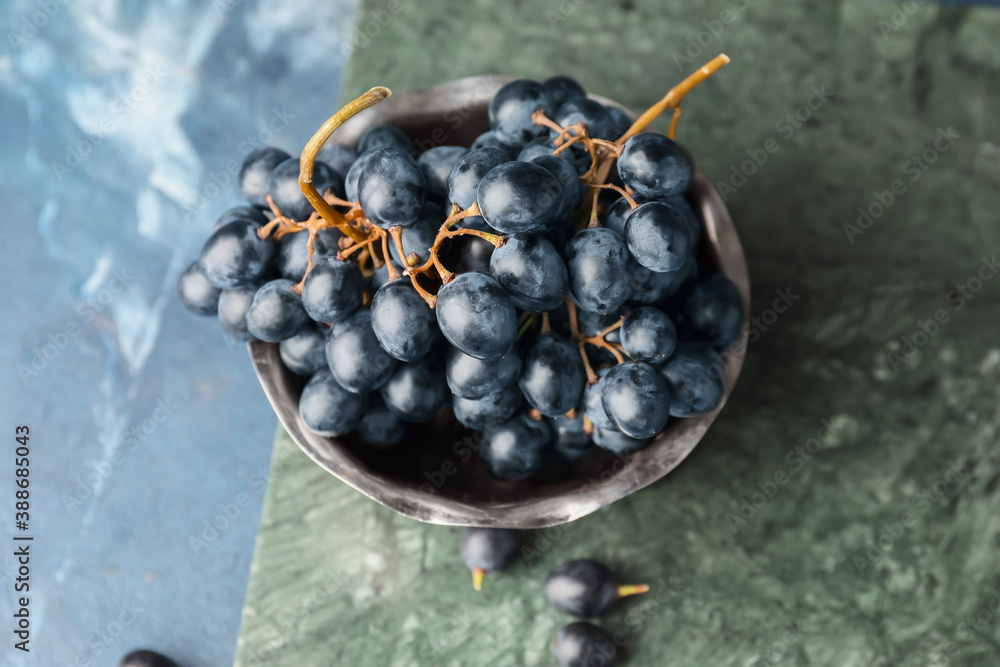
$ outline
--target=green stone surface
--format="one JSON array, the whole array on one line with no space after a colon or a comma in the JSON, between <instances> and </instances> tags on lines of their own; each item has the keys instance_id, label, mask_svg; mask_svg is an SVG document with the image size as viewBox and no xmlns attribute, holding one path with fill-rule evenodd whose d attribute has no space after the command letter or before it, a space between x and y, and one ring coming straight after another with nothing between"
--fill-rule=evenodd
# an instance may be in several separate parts
<instances>
[{"instance_id":1,"label":"green stone surface","mask_svg":"<svg viewBox=\"0 0 1000 667\"><path fill-rule=\"evenodd\" d=\"M730 182L728 205L742 237L752 275L755 327L746 365L731 402L691 457L664 481L575 523L525 537L533 551L475 593L457 553L460 529L421 525L369 501L315 466L280 432L238 647L238 665L504 666L553 664L547 643L567 618L544 605L540 586L548 570L563 559L592 556L613 565L627 580L649 582L652 593L624 601L599 624L624 639L629 666L865 665L999 665L1000 657L999 497L1000 281L994 279L1000 230L1000 14L993 10L917 4L862 2L596 0L362 3L362 25L379 10L399 9L369 45L356 49L342 96L346 100L375 84L405 90L473 74L500 73L539 78L565 72L594 92L644 109L688 72L721 51L734 61L687 98L678 136L713 181ZM859 235L846 228L898 179L896 199ZM768 158L744 183L729 177L751 154ZM783 314L770 311L780 289L797 297ZM960 135L944 153L933 149L940 129ZM934 162L922 171L911 159L925 152ZM805 123L783 120L798 110ZM812 90L833 93L822 103ZM679 61L689 47L694 62Z\"/></svg>"}]
</instances>

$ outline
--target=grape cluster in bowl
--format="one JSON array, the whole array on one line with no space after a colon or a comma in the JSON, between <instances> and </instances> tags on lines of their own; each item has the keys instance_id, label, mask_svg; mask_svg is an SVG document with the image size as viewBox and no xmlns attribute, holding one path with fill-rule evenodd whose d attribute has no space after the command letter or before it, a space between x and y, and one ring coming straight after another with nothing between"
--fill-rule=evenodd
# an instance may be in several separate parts
<instances>
[{"instance_id":1,"label":"grape cluster in bowl","mask_svg":"<svg viewBox=\"0 0 1000 667\"><path fill-rule=\"evenodd\" d=\"M733 283L704 260L704 226L688 197L694 169L690 155L669 136L642 131L660 112L677 106L688 89L724 63L716 59L634 122L620 109L588 98L578 83L566 77L515 81L500 89L489 104L490 128L468 147L442 146L415 152L409 137L394 125L374 126L353 147L325 141L347 117L387 96L386 89L373 89L329 120L297 158L270 147L247 156L238 183L248 205L226 211L178 286L183 303L195 313L217 314L227 337L279 343L282 364L305 381L297 409L306 427L326 437L353 433L364 448L389 453L406 446L409 425L439 418L446 407L463 426L482 432L479 455L490 477L507 482L528 479L560 460L576 460L607 449L621 456L645 448L668 421L711 412L724 396L718 352L739 338L743 321L742 300Z\"/></svg>"}]
</instances>

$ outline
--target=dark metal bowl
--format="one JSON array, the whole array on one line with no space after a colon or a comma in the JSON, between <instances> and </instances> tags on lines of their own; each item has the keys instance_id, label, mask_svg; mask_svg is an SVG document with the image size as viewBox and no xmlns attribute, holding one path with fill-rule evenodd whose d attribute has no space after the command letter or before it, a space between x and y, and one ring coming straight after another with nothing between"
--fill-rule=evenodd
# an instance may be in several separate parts
<instances>
[{"instance_id":1,"label":"dark metal bowl","mask_svg":"<svg viewBox=\"0 0 1000 667\"><path fill-rule=\"evenodd\" d=\"M489 478L478 459L479 434L463 428L446 409L430 423L412 426L404 443L388 455L359 446L353 437L329 438L313 434L299 417L298 400L305 380L289 372L280 362L278 345L253 341L248 346L257 375L281 423L300 448L321 467L370 498L406 516L433 524L522 528L542 528L575 520L656 482L673 470L695 447L719 413L732 390L743 364L747 333L745 326L743 338L730 349L723 375L725 393L722 403L712 414L670 422L647 449L619 459L606 451L573 463L558 464L530 482L504 483ZM333 137L336 142L355 143L366 129L378 123L392 122L408 132L420 151L436 145L469 145L478 134L488 129L487 106L494 93L511 78L493 76L467 78L424 89L397 94L348 121ZM749 279L745 257L731 219L719 195L708 180L698 172L692 192L706 225L705 254L735 283L743 299L745 325L750 310Z\"/></svg>"}]
</instances>

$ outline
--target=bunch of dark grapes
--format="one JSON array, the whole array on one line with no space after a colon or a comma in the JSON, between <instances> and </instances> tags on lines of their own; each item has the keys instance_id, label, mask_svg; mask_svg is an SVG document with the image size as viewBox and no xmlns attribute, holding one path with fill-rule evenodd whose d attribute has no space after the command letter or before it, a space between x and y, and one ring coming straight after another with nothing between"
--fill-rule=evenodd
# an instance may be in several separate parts
<instances>
[{"instance_id":1,"label":"bunch of dark grapes","mask_svg":"<svg viewBox=\"0 0 1000 667\"><path fill-rule=\"evenodd\" d=\"M559 456L576 460L600 447L623 455L646 447L669 420L703 414L716 408L724 394L718 352L740 338L743 316L740 296L732 282L705 259L703 224L690 196L694 165L688 152L672 139L682 96L728 60L721 55L685 81L634 122L620 109L590 100L579 83L567 77L513 81L499 90L489 105L490 128L469 147L440 146L418 153L405 133L391 124L372 127L355 147L325 142L344 119L388 96L386 88L373 89L329 119L297 158L273 147L256 150L245 159L238 180L247 205L224 211L197 259L180 276L181 301L194 313L219 316L225 334L234 340L278 343L287 369L306 378L298 410L308 428L327 437L353 433L370 448L391 449L405 440L408 424L428 421L446 408L466 427L483 431L481 460L492 477L506 482L527 479ZM667 108L675 112L669 136L642 130Z\"/></svg>"}]
</instances>

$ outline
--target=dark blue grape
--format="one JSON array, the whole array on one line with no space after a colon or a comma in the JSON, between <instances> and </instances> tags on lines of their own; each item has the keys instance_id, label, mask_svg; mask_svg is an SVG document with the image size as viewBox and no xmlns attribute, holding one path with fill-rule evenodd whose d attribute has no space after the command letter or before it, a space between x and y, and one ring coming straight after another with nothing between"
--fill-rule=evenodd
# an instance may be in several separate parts
<instances>
[{"instance_id":1,"label":"dark blue grape","mask_svg":"<svg viewBox=\"0 0 1000 667\"><path fill-rule=\"evenodd\" d=\"M610 205L602 222L603 226L612 229L618 233L624 238L625 234L625 224L626 220L633 210L628 200L624 197L620 197ZM640 205L647 202L645 198L634 196L633 199Z\"/></svg>"},{"instance_id":2,"label":"dark blue grape","mask_svg":"<svg viewBox=\"0 0 1000 667\"><path fill-rule=\"evenodd\" d=\"M303 307L301 297L292 289L295 284L284 278L265 283L256 293L247 311L246 318L248 331L253 337L266 342L279 342L296 335L309 323L309 317Z\"/></svg>"},{"instance_id":3,"label":"dark blue grape","mask_svg":"<svg viewBox=\"0 0 1000 667\"><path fill-rule=\"evenodd\" d=\"M490 264L490 274L506 290L517 307L533 312L548 312L563 303L568 292L568 273L562 258L553 246L543 237L531 234L517 234L506 238L506 242L492 253Z\"/></svg>"},{"instance_id":4,"label":"dark blue grape","mask_svg":"<svg viewBox=\"0 0 1000 667\"><path fill-rule=\"evenodd\" d=\"M605 667L613 667L618 664L623 652L607 632L592 624L580 622L567 625L560 630L552 644L552 652L560 667L590 667L594 665Z\"/></svg>"},{"instance_id":5,"label":"dark blue grape","mask_svg":"<svg viewBox=\"0 0 1000 667\"><path fill-rule=\"evenodd\" d=\"M349 318L337 324L327 339L326 350L327 363L338 383L350 392L359 393L367 392L378 388L387 381L395 369L398 362L382 348L372 328L370 310L360 309Z\"/></svg>"},{"instance_id":6,"label":"dark blue grape","mask_svg":"<svg viewBox=\"0 0 1000 667\"><path fill-rule=\"evenodd\" d=\"M629 436L617 430L607 429L596 427L593 435L593 439L596 446L621 456L627 455L641 450L646 448L654 441L650 438L638 439Z\"/></svg>"},{"instance_id":7,"label":"dark blue grape","mask_svg":"<svg viewBox=\"0 0 1000 667\"><path fill-rule=\"evenodd\" d=\"M643 362L635 361L627 361L612 368L602 380L602 404L606 413L619 431L635 439L651 438L664 427L670 415L670 393L665 379L655 368Z\"/></svg>"},{"instance_id":8,"label":"dark blue grape","mask_svg":"<svg viewBox=\"0 0 1000 667\"><path fill-rule=\"evenodd\" d=\"M472 151L482 148L495 148L501 151L506 161L516 159L518 149L516 149L503 143L497 133L493 131L487 131L476 138L470 147Z\"/></svg>"},{"instance_id":9,"label":"dark blue grape","mask_svg":"<svg viewBox=\"0 0 1000 667\"><path fill-rule=\"evenodd\" d=\"M389 272L387 263L383 263L380 267L373 272L370 277L370 285L369 289L371 293L377 292L379 288L390 280ZM403 270L394 260L392 263L398 274L401 275Z\"/></svg>"},{"instance_id":10,"label":"dark blue grape","mask_svg":"<svg viewBox=\"0 0 1000 667\"><path fill-rule=\"evenodd\" d=\"M252 283L252 284L222 291L218 305L218 314L221 328L225 336L233 341L247 342L253 338L247 327L246 314L261 283Z\"/></svg>"},{"instance_id":11,"label":"dark blue grape","mask_svg":"<svg viewBox=\"0 0 1000 667\"><path fill-rule=\"evenodd\" d=\"M667 382L671 398L671 416L684 418L708 413L715 409L721 402L724 391L722 379L723 363L714 351L683 343L660 369Z\"/></svg>"},{"instance_id":12,"label":"dark blue grape","mask_svg":"<svg viewBox=\"0 0 1000 667\"><path fill-rule=\"evenodd\" d=\"M434 224L425 219L420 219L416 223L401 229L401 243L407 258L400 257L396 244L392 238L388 239L390 253L395 263L407 267L421 266L430 256L430 249L434 242L441 223Z\"/></svg>"},{"instance_id":13,"label":"dark blue grape","mask_svg":"<svg viewBox=\"0 0 1000 667\"><path fill-rule=\"evenodd\" d=\"M432 196L445 201L448 197L448 179L456 163L469 152L468 148L457 146L436 146L423 153L417 160L417 164L423 173L425 178L428 196Z\"/></svg>"},{"instance_id":14,"label":"dark blue grape","mask_svg":"<svg viewBox=\"0 0 1000 667\"><path fill-rule=\"evenodd\" d=\"M597 561L589 559L577 559L564 562L552 569L547 576L543 585L544 593L548 601L555 609L570 615L583 618L594 618L601 615L612 607L619 598L619 585L616 575L608 567Z\"/></svg>"},{"instance_id":15,"label":"dark blue grape","mask_svg":"<svg viewBox=\"0 0 1000 667\"><path fill-rule=\"evenodd\" d=\"M453 394L452 401L452 406L456 419L467 428L478 429L489 429L498 427L516 414L522 403L523 396L519 388L515 385L511 385L497 392L478 399L467 399Z\"/></svg>"},{"instance_id":16,"label":"dark blue grape","mask_svg":"<svg viewBox=\"0 0 1000 667\"><path fill-rule=\"evenodd\" d=\"M627 315L620 330L620 339L626 353L633 359L655 365L665 362L677 347L677 330L672 320L661 310L648 306L635 309Z\"/></svg>"},{"instance_id":17,"label":"dark blue grape","mask_svg":"<svg viewBox=\"0 0 1000 667\"><path fill-rule=\"evenodd\" d=\"M560 204L554 216L556 220L567 220L583 199L586 189L581 187L577 173L570 162L560 156L548 155L534 158L531 162L547 170L559 181L561 188Z\"/></svg>"},{"instance_id":18,"label":"dark blue grape","mask_svg":"<svg viewBox=\"0 0 1000 667\"><path fill-rule=\"evenodd\" d=\"M440 333L434 313L423 298L414 289L409 279L402 278L384 284L374 295L371 305L371 320L374 332L383 348L392 356L402 361L413 362L425 356L436 341L440 339Z\"/></svg>"},{"instance_id":19,"label":"dark blue grape","mask_svg":"<svg viewBox=\"0 0 1000 667\"><path fill-rule=\"evenodd\" d=\"M491 101L489 108L489 120L491 129L496 132L503 143L512 146L519 146L547 132L547 127L533 124L531 117L535 111L542 110L548 118L552 118L555 106L548 88L540 82L521 78L507 84L498 91Z\"/></svg>"},{"instance_id":20,"label":"dark blue grape","mask_svg":"<svg viewBox=\"0 0 1000 667\"><path fill-rule=\"evenodd\" d=\"M517 331L517 317L516 310L508 294L492 277L477 273L458 274L454 279L439 290L435 310L439 327L444 335L452 345L469 355L481 359L496 359L508 353L513 346Z\"/></svg>"},{"instance_id":21,"label":"dark blue grape","mask_svg":"<svg viewBox=\"0 0 1000 667\"><path fill-rule=\"evenodd\" d=\"M669 272L679 270L686 260L692 244L689 228L676 209L665 203L654 201L639 206L627 217L625 227L625 238L629 251L637 262L648 269L659 272Z\"/></svg>"},{"instance_id":22,"label":"dark blue grape","mask_svg":"<svg viewBox=\"0 0 1000 667\"><path fill-rule=\"evenodd\" d=\"M489 273L490 262L494 248L493 244L481 238L471 235L463 235L446 239L442 243L439 253L445 265L455 273L477 272L484 273ZM495 233L480 216L470 216L459 221L457 228L477 229L490 233Z\"/></svg>"},{"instance_id":23,"label":"dark blue grape","mask_svg":"<svg viewBox=\"0 0 1000 667\"><path fill-rule=\"evenodd\" d=\"M519 532L511 529L467 527L462 536L460 546L460 554L463 561L468 568L474 572L475 589L479 591L479 584L483 572L494 572L502 569L513 560L521 545L521 538Z\"/></svg>"},{"instance_id":24,"label":"dark blue grape","mask_svg":"<svg viewBox=\"0 0 1000 667\"><path fill-rule=\"evenodd\" d=\"M633 121L625 111L618 107L613 105L607 105L606 108L611 120L611 130L612 138L615 139L624 135L631 126Z\"/></svg>"},{"instance_id":25,"label":"dark blue grape","mask_svg":"<svg viewBox=\"0 0 1000 667\"><path fill-rule=\"evenodd\" d=\"M558 179L542 166L526 162L514 161L499 165L485 175L479 185L477 199L482 216L490 226L503 233L525 233L546 225L560 209L562 194L562 187Z\"/></svg>"},{"instance_id":26,"label":"dark blue grape","mask_svg":"<svg viewBox=\"0 0 1000 667\"><path fill-rule=\"evenodd\" d=\"M358 182L358 194L360 206L369 220L383 229L398 225L406 227L417 221L425 201L426 185L423 173L409 154L392 147L378 149L371 154Z\"/></svg>"},{"instance_id":27,"label":"dark blue grape","mask_svg":"<svg viewBox=\"0 0 1000 667\"><path fill-rule=\"evenodd\" d=\"M684 305L685 324L698 334L701 339L715 347L724 347L739 339L742 333L743 319L742 299L737 288L725 274L714 274L698 282L693 288Z\"/></svg>"},{"instance_id":28,"label":"dark blue grape","mask_svg":"<svg viewBox=\"0 0 1000 667\"><path fill-rule=\"evenodd\" d=\"M556 452L570 460L576 460L588 454L594 450L594 445L590 437L584 429L584 419L582 411L578 411L573 417L562 415L549 419L549 424L553 434L553 442Z\"/></svg>"},{"instance_id":29,"label":"dark blue grape","mask_svg":"<svg viewBox=\"0 0 1000 667\"><path fill-rule=\"evenodd\" d=\"M297 221L305 221L315 210L299 186L300 163L298 158L290 158L277 166L272 173L268 186L268 191L274 203L282 215ZM329 189L337 196L343 196L342 186L336 172L323 162L315 161L314 165L312 183L321 196Z\"/></svg>"},{"instance_id":30,"label":"dark blue grape","mask_svg":"<svg viewBox=\"0 0 1000 667\"><path fill-rule=\"evenodd\" d=\"M463 210L471 206L477 199L479 185L485 175L499 165L508 162L509 158L504 152L499 149L491 147L484 147L471 150L457 162L448 177L448 201L459 206Z\"/></svg>"},{"instance_id":31,"label":"dark blue grape","mask_svg":"<svg viewBox=\"0 0 1000 667\"><path fill-rule=\"evenodd\" d=\"M284 365L295 374L308 377L327 367L325 351L326 336L328 332L326 327L307 326L298 334L280 342L279 347L280 356Z\"/></svg>"},{"instance_id":32,"label":"dark blue grape","mask_svg":"<svg viewBox=\"0 0 1000 667\"><path fill-rule=\"evenodd\" d=\"M137 650L131 652L122 658L117 667L178 667L175 662L162 654L149 650Z\"/></svg>"},{"instance_id":33,"label":"dark blue grape","mask_svg":"<svg viewBox=\"0 0 1000 667\"><path fill-rule=\"evenodd\" d=\"M700 221L687 201L681 194L662 200L667 204L676 210L680 218L688 228L691 236L691 245L693 249L700 241L702 234L702 227Z\"/></svg>"},{"instance_id":34,"label":"dark blue grape","mask_svg":"<svg viewBox=\"0 0 1000 667\"><path fill-rule=\"evenodd\" d=\"M629 303L641 305L651 305L660 303L673 294L691 277L690 273L692 266L696 272L696 261L689 255L684 264L678 271L663 273L655 272L648 269L630 259L628 267L630 284L632 288L632 292L629 298Z\"/></svg>"},{"instance_id":35,"label":"dark blue grape","mask_svg":"<svg viewBox=\"0 0 1000 667\"><path fill-rule=\"evenodd\" d=\"M269 191L269 182L271 174L278 165L291 158L289 154L279 149L271 147L264 147L253 151L247 156L241 166L238 178L239 187L242 197L253 205L266 208L267 203L264 197Z\"/></svg>"},{"instance_id":36,"label":"dark blue grape","mask_svg":"<svg viewBox=\"0 0 1000 667\"><path fill-rule=\"evenodd\" d=\"M579 98L586 98L586 93L584 89L576 80L564 75L558 75L546 79L543 83L549 90L553 102L553 106L557 109L564 105L568 101Z\"/></svg>"},{"instance_id":37,"label":"dark blue grape","mask_svg":"<svg viewBox=\"0 0 1000 667\"><path fill-rule=\"evenodd\" d=\"M278 243L277 252L277 267L282 277L297 282L301 281L307 270L309 257L308 250L308 241L309 235L306 230L285 235ZM340 251L339 242L343 235L336 227L318 229L314 242L313 263L319 263L322 259L334 259Z\"/></svg>"},{"instance_id":38,"label":"dark blue grape","mask_svg":"<svg viewBox=\"0 0 1000 667\"><path fill-rule=\"evenodd\" d=\"M374 150L369 152L360 154L348 171L345 177L344 182L345 197L347 201L358 202L358 186L360 178Z\"/></svg>"},{"instance_id":39,"label":"dark blue grape","mask_svg":"<svg viewBox=\"0 0 1000 667\"><path fill-rule=\"evenodd\" d=\"M625 144L617 163L619 173L624 183L642 196L649 198L663 198L680 194L690 187L693 176L693 168L686 152L679 144L663 135L654 133L641 133L630 138Z\"/></svg>"},{"instance_id":40,"label":"dark blue grape","mask_svg":"<svg viewBox=\"0 0 1000 667\"><path fill-rule=\"evenodd\" d=\"M595 427L610 430L617 430L616 426L607 415L603 407L602 392L604 386L603 381L610 368L605 368L597 370L598 381L593 384L587 385L584 391L583 400L583 411L586 416Z\"/></svg>"},{"instance_id":41,"label":"dark blue grape","mask_svg":"<svg viewBox=\"0 0 1000 667\"><path fill-rule=\"evenodd\" d=\"M551 446L551 432L545 420L535 421L522 414L514 417L498 427L486 430L480 452L483 463L488 473L497 480L510 482L526 479L543 467Z\"/></svg>"},{"instance_id":42,"label":"dark blue grape","mask_svg":"<svg viewBox=\"0 0 1000 667\"><path fill-rule=\"evenodd\" d=\"M552 156L556 147L548 137L539 137L527 143L520 151L517 157L517 161L531 161L537 157ZM568 151L565 151L558 156L569 164Z\"/></svg>"},{"instance_id":43,"label":"dark blue grape","mask_svg":"<svg viewBox=\"0 0 1000 667\"><path fill-rule=\"evenodd\" d=\"M527 401L542 414L549 417L555 417L572 409L578 402L583 391L586 378L581 357L577 348L564 339L554 335L541 335L535 339L525 355L522 373L519 381L519 385Z\"/></svg>"},{"instance_id":44,"label":"dark blue grape","mask_svg":"<svg viewBox=\"0 0 1000 667\"><path fill-rule=\"evenodd\" d=\"M356 428L356 432L361 440L366 444L376 449L388 449L399 443L404 437L407 427L407 422L386 407L378 393L369 394L369 401L366 413Z\"/></svg>"},{"instance_id":45,"label":"dark blue grape","mask_svg":"<svg viewBox=\"0 0 1000 667\"><path fill-rule=\"evenodd\" d=\"M365 283L364 276L356 264L331 258L317 261L307 276L303 285L301 298L303 306L310 317L318 322L332 323L344 319L354 313L362 304Z\"/></svg>"},{"instance_id":46,"label":"dark blue grape","mask_svg":"<svg viewBox=\"0 0 1000 667\"><path fill-rule=\"evenodd\" d=\"M202 249L199 262L206 279L213 285L222 289L228 289L251 283L264 274L274 253L274 243L267 239L262 239L257 235L258 225L250 220L238 220L227 223L213 232L206 241Z\"/></svg>"},{"instance_id":47,"label":"dark blue grape","mask_svg":"<svg viewBox=\"0 0 1000 667\"><path fill-rule=\"evenodd\" d=\"M331 167L338 175L340 180L344 180L353 163L358 159L358 151L353 147L345 144L327 141L318 152L316 156L316 160L320 161Z\"/></svg>"},{"instance_id":48,"label":"dark blue grape","mask_svg":"<svg viewBox=\"0 0 1000 667\"><path fill-rule=\"evenodd\" d=\"M269 221L266 215L258 208L251 206L237 206L226 210L216 220L213 227L213 231L227 223L236 220L250 220L260 225L264 225Z\"/></svg>"},{"instance_id":49,"label":"dark blue grape","mask_svg":"<svg viewBox=\"0 0 1000 667\"><path fill-rule=\"evenodd\" d=\"M359 154L387 147L397 148L405 153L409 154L412 149L412 142L406 133L398 127L391 124L381 124L372 127L363 134L359 142L357 150Z\"/></svg>"},{"instance_id":50,"label":"dark blue grape","mask_svg":"<svg viewBox=\"0 0 1000 667\"><path fill-rule=\"evenodd\" d=\"M566 128L579 123L583 123L587 130L588 136L598 139L613 140L617 138L614 132L611 116L603 105L587 98L575 98L562 105L557 111L553 120L562 127ZM550 136L555 137L558 133L554 130L550 130Z\"/></svg>"},{"instance_id":51,"label":"dark blue grape","mask_svg":"<svg viewBox=\"0 0 1000 667\"><path fill-rule=\"evenodd\" d=\"M429 421L443 406L448 392L442 371L424 363L400 363L391 376L379 389L382 398L386 406L406 421L417 423Z\"/></svg>"},{"instance_id":52,"label":"dark blue grape","mask_svg":"<svg viewBox=\"0 0 1000 667\"><path fill-rule=\"evenodd\" d=\"M621 236L612 230L601 227L583 229L572 237L564 253L570 280L570 291L575 301L585 310L598 313L609 313L621 307L631 292L627 273L628 250Z\"/></svg>"},{"instance_id":53,"label":"dark blue grape","mask_svg":"<svg viewBox=\"0 0 1000 667\"><path fill-rule=\"evenodd\" d=\"M450 389L459 397L473 400L497 393L517 383L522 367L522 361L515 350L500 358L488 361L475 358L453 348L449 353L446 364L446 379Z\"/></svg>"},{"instance_id":54,"label":"dark blue grape","mask_svg":"<svg viewBox=\"0 0 1000 667\"><path fill-rule=\"evenodd\" d=\"M352 393L340 386L328 369L322 369L312 376L304 388L299 401L299 413L306 426L312 431L320 435L333 437L347 433L357 426L365 415L368 402L368 393Z\"/></svg>"},{"instance_id":55,"label":"dark blue grape","mask_svg":"<svg viewBox=\"0 0 1000 667\"><path fill-rule=\"evenodd\" d=\"M218 315L219 300L222 290L209 283L202 271L198 261L193 261L180 275L177 288L182 305L191 312L200 315Z\"/></svg>"}]
</instances>

